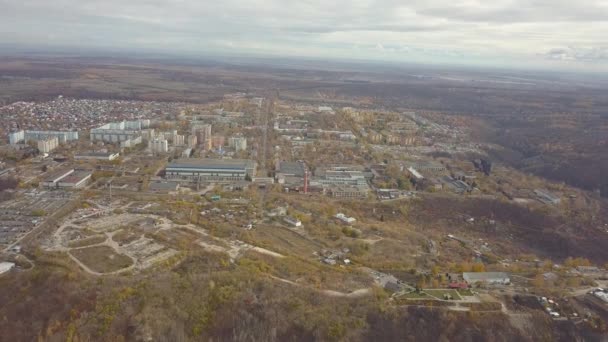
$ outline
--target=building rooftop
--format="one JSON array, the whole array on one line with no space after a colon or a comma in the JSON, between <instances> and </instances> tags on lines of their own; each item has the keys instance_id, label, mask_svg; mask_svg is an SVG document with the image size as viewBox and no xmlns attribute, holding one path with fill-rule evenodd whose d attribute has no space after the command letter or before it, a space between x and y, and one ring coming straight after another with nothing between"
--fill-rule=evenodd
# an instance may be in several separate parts
<instances>
[{"instance_id":1,"label":"building rooftop","mask_svg":"<svg viewBox=\"0 0 608 342\"><path fill-rule=\"evenodd\" d=\"M75 154L75 157L108 157L112 155L119 154L116 152L117 153L109 152L99 152L91 151L89 152L84 152Z\"/></svg>"},{"instance_id":2,"label":"building rooftop","mask_svg":"<svg viewBox=\"0 0 608 342\"><path fill-rule=\"evenodd\" d=\"M179 184L175 182L153 182L155 183L150 183L149 189L153 191L175 191L179 189Z\"/></svg>"},{"instance_id":3,"label":"building rooftop","mask_svg":"<svg viewBox=\"0 0 608 342\"><path fill-rule=\"evenodd\" d=\"M237 159L205 159L192 158L188 159L179 159L175 160L168 165L167 168L193 168L216 169L243 169L250 168L254 166L255 162L251 160Z\"/></svg>"},{"instance_id":4,"label":"building rooftop","mask_svg":"<svg viewBox=\"0 0 608 342\"><path fill-rule=\"evenodd\" d=\"M92 171L80 170L72 173L66 177L62 178L60 182L61 183L78 183L84 179L92 175Z\"/></svg>"},{"instance_id":5,"label":"building rooftop","mask_svg":"<svg viewBox=\"0 0 608 342\"><path fill-rule=\"evenodd\" d=\"M284 161L279 163L279 172L288 175L292 175L302 177L304 177L305 171L305 167L304 163L298 162L288 162Z\"/></svg>"},{"instance_id":6,"label":"building rooftop","mask_svg":"<svg viewBox=\"0 0 608 342\"><path fill-rule=\"evenodd\" d=\"M70 168L64 168L66 169L62 169L54 171L44 177L44 182L53 182L57 181L62 177L63 177L67 174L74 172L74 169Z\"/></svg>"}]
</instances>

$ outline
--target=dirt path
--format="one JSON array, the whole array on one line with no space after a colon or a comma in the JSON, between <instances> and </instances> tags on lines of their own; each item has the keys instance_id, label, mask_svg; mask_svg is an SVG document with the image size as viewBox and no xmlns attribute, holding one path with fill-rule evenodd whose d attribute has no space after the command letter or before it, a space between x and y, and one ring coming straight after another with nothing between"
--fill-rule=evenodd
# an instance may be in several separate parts
<instances>
[{"instance_id":1,"label":"dirt path","mask_svg":"<svg viewBox=\"0 0 608 342\"><path fill-rule=\"evenodd\" d=\"M311 287L296 283L290 280L285 279L270 275L272 279L298 287L311 289L317 291L322 294L331 297L354 298L360 298L371 294L371 288L359 289L349 293L347 293L331 290L321 290L315 289Z\"/></svg>"}]
</instances>

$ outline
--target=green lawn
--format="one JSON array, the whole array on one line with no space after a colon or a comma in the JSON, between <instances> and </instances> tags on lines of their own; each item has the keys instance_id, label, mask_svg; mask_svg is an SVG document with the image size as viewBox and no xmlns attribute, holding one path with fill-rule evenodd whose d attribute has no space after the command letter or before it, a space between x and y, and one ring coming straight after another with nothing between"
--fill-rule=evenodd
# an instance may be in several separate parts
<instances>
[{"instance_id":1,"label":"green lawn","mask_svg":"<svg viewBox=\"0 0 608 342\"><path fill-rule=\"evenodd\" d=\"M460 295L463 296L472 296L474 295L472 291L473 290L467 289L459 289L461 290L457 290Z\"/></svg>"},{"instance_id":2,"label":"green lawn","mask_svg":"<svg viewBox=\"0 0 608 342\"><path fill-rule=\"evenodd\" d=\"M420 293L418 293L415 291L408 293L399 296L400 299L435 299L422 292Z\"/></svg>"}]
</instances>

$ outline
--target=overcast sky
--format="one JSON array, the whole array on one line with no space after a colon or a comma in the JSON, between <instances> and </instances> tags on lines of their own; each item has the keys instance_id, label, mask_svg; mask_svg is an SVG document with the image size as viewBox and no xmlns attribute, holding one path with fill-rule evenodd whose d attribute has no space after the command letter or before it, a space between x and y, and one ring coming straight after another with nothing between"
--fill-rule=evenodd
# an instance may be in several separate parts
<instances>
[{"instance_id":1,"label":"overcast sky","mask_svg":"<svg viewBox=\"0 0 608 342\"><path fill-rule=\"evenodd\" d=\"M608 69L608 0L329 0L241 0L0 0L0 43L42 46L77 46L110 49L143 49L204 55L210 53L275 55L332 58L353 58L410 62L459 63L506 66L546 66L562 68Z\"/></svg>"}]
</instances>

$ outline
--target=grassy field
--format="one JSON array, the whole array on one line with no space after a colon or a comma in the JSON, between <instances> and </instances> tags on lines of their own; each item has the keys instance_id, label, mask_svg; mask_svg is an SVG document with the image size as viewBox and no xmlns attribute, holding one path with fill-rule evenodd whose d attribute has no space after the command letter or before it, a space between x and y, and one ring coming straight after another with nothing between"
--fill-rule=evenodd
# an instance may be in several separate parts
<instances>
[{"instance_id":1,"label":"grassy field","mask_svg":"<svg viewBox=\"0 0 608 342\"><path fill-rule=\"evenodd\" d=\"M112 239L120 245L126 245L140 238L142 234L140 232L133 229L123 229L112 236Z\"/></svg>"},{"instance_id":2,"label":"grassy field","mask_svg":"<svg viewBox=\"0 0 608 342\"><path fill-rule=\"evenodd\" d=\"M264 225L261 225L248 232L247 237L248 242L254 243L256 245L270 248L272 250L280 252L284 254L292 254L304 257L310 257L313 251L318 251L321 247L294 232L284 228Z\"/></svg>"},{"instance_id":3,"label":"grassy field","mask_svg":"<svg viewBox=\"0 0 608 342\"><path fill-rule=\"evenodd\" d=\"M116 253L112 248L105 246L96 246L92 247L84 248L70 251L71 254L92 270L96 272L105 273L116 271L131 266L133 263L132 259L127 256Z\"/></svg>"}]
</instances>

